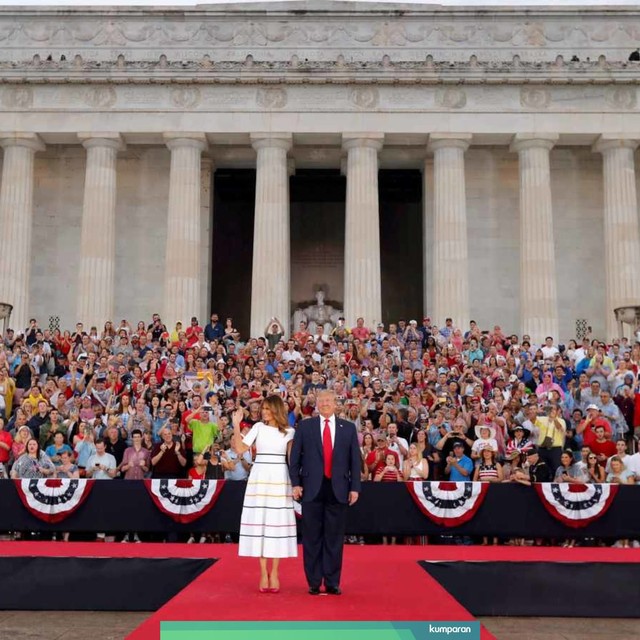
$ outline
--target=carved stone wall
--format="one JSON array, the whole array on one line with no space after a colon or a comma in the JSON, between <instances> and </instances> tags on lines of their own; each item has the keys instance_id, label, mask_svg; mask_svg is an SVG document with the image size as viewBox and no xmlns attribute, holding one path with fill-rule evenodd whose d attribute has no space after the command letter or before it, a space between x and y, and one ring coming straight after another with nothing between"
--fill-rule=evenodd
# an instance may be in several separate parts
<instances>
[{"instance_id":1,"label":"carved stone wall","mask_svg":"<svg viewBox=\"0 0 640 640\"><path fill-rule=\"evenodd\" d=\"M0 88L0 103L6 111L19 112L60 110L69 111L131 112L224 113L232 109L236 113L255 112L312 113L333 112L364 113L417 113L450 111L456 113L578 113L597 110L604 113L639 112L638 87L634 85L613 85L609 86L575 85L550 86L541 84L521 86L495 86L490 88L475 85L445 88L430 86L381 86L367 85L354 87L329 85L268 87L261 86L193 85L163 86L118 85L79 86L58 84L39 86L5 86Z\"/></svg>"},{"instance_id":2,"label":"carved stone wall","mask_svg":"<svg viewBox=\"0 0 640 640\"><path fill-rule=\"evenodd\" d=\"M298 60L336 61L340 55L346 62L380 60L387 54L393 61L417 61L429 54L436 60L467 61L472 53L480 60L497 61L510 60L516 51L523 61L553 61L557 55L597 58L601 54L612 60L625 60L640 38L640 18L634 9L563 8L497 8L482 11L471 8L430 7L379 3L359 4L344 2L299 2L279 5L254 4L185 8L105 8L17 10L4 7L0 14L0 58L25 61L37 54L44 59L50 54L71 59L76 55L97 62L115 60L120 53L130 60L145 61L157 60L163 55L176 61L199 59L206 55L212 60L244 61L249 54L256 60L276 61L289 60L295 55Z\"/></svg>"},{"instance_id":3,"label":"carved stone wall","mask_svg":"<svg viewBox=\"0 0 640 640\"><path fill-rule=\"evenodd\" d=\"M0 111L5 129L44 132L103 129L104 113L110 113L110 127L121 132L153 132L189 128L194 131L221 132L279 129L295 132L372 130L399 131L518 131L544 128L562 133L565 128L594 133L637 130L639 67L627 59L640 41L640 12L631 8L528 8L475 9L319 1L276 5L250 4L187 8L42 8L32 9L0 8ZM601 113L615 115L611 120L593 116ZM333 114L349 114L336 124ZM425 114L425 118L406 118L406 114ZM556 113L569 116L563 121L554 120ZM302 114L306 117L290 119L289 114Z\"/></svg>"}]
</instances>

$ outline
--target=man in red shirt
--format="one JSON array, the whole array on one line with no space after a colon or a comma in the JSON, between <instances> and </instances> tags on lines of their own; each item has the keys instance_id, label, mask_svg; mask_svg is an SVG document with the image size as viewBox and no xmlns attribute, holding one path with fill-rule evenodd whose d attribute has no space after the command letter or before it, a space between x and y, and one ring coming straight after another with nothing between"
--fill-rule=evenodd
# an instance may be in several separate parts
<instances>
[{"instance_id":1,"label":"man in red shirt","mask_svg":"<svg viewBox=\"0 0 640 640\"><path fill-rule=\"evenodd\" d=\"M611 439L612 433L612 429L610 424L606 418L601 415L600 408L594 404L589 404L586 410L587 416L576 426L576 434L583 434L583 444L593 450L592 444L596 439L596 435L595 431L598 427L602 427L607 438ZM614 446L614 454L615 452L615 444Z\"/></svg>"},{"instance_id":2,"label":"man in red shirt","mask_svg":"<svg viewBox=\"0 0 640 640\"><path fill-rule=\"evenodd\" d=\"M606 464L606 460L617 453L616 446L610 439L607 439L604 426L600 425L595 428L595 438L589 446L591 450L597 457L598 461L602 464Z\"/></svg>"},{"instance_id":3,"label":"man in red shirt","mask_svg":"<svg viewBox=\"0 0 640 640\"><path fill-rule=\"evenodd\" d=\"M6 429L5 420L0 418L0 465L4 465L6 472L9 459L12 445L12 438L10 433Z\"/></svg>"},{"instance_id":4,"label":"man in red shirt","mask_svg":"<svg viewBox=\"0 0 640 640\"><path fill-rule=\"evenodd\" d=\"M364 326L364 319L360 316L356 321L356 327L352 328L351 332L354 338L364 341L368 339L370 335L370 330Z\"/></svg>"},{"instance_id":5,"label":"man in red shirt","mask_svg":"<svg viewBox=\"0 0 640 640\"><path fill-rule=\"evenodd\" d=\"M394 455L396 462L396 468L400 466L397 453L389 449L387 445L387 439L385 435L379 434L376 439L377 447L368 454L365 463L367 468L373 479L378 472L386 467L386 455Z\"/></svg>"},{"instance_id":6,"label":"man in red shirt","mask_svg":"<svg viewBox=\"0 0 640 640\"><path fill-rule=\"evenodd\" d=\"M294 333L292 337L295 342L298 346L300 348L304 346L311 335L307 329L307 325L305 321L301 321L299 324L299 328L297 332Z\"/></svg>"},{"instance_id":7,"label":"man in red shirt","mask_svg":"<svg viewBox=\"0 0 640 640\"><path fill-rule=\"evenodd\" d=\"M192 317L190 325L186 330L186 336L189 341L194 335L196 339L198 334L204 331L202 327L200 327L198 322L197 317Z\"/></svg>"}]
</instances>

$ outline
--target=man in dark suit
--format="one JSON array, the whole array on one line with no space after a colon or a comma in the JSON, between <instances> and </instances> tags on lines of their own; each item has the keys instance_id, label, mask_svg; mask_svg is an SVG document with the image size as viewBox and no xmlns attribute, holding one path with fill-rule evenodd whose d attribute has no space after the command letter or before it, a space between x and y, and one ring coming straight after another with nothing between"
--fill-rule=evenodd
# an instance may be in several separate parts
<instances>
[{"instance_id":1,"label":"man in dark suit","mask_svg":"<svg viewBox=\"0 0 640 640\"><path fill-rule=\"evenodd\" d=\"M358 500L361 482L361 457L355 424L335 416L336 399L333 391L323 390L317 394L317 406L320 416L302 421L297 428L291 452L290 472L294 499L303 501L302 533L304 568L311 595L319 595L323 580L327 594L341 595L340 581L347 509Z\"/></svg>"}]
</instances>

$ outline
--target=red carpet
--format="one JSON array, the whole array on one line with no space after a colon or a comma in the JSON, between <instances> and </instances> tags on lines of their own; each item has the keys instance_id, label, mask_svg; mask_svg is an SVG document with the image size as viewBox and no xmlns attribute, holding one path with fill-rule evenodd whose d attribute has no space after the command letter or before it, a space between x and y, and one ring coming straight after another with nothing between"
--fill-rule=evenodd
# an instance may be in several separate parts
<instances>
[{"instance_id":1,"label":"red carpet","mask_svg":"<svg viewBox=\"0 0 640 640\"><path fill-rule=\"evenodd\" d=\"M260 594L257 589L258 565L255 559L237 557L237 545L123 544L30 542L0 542L0 554L7 556L150 557L216 557L218 562L167 603L129 636L130 640L157 640L161 621L176 620L343 620L396 620L473 620L472 616L416 563L420 560L481 562L485 561L640 562L640 551L636 549L463 546L346 546L342 585L344 596L311 596L307 594L301 558L282 561L281 592L277 594ZM483 627L482 640L495 638Z\"/></svg>"},{"instance_id":2,"label":"red carpet","mask_svg":"<svg viewBox=\"0 0 640 640\"><path fill-rule=\"evenodd\" d=\"M342 582L343 595L339 597L322 595L314 597L307 594L307 587L300 557L283 561L280 573L281 589L280 594L259 594L258 589L258 564L256 559L237 557L237 545L219 545L215 551L219 561L159 610L129 636L129 640L150 640L159 638L159 621L178 620L300 620L381 621L440 620L474 620L472 616L416 563L429 554L430 547L408 547L346 546ZM482 640L490 640L494 637L483 629Z\"/></svg>"}]
</instances>

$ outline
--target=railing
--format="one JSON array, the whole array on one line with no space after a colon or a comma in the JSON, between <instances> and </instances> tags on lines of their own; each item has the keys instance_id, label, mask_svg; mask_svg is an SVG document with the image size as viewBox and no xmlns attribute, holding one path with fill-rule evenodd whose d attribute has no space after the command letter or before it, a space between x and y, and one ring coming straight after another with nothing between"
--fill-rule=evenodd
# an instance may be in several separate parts
<instances>
[{"instance_id":1,"label":"railing","mask_svg":"<svg viewBox=\"0 0 640 640\"><path fill-rule=\"evenodd\" d=\"M436 524L422 513L404 483L380 483L366 482L363 486L358 503L349 509L347 530L348 534L411 536L441 534L453 535L543 538L591 537L616 539L640 537L640 487L620 486L607 512L586 527L575 529L567 526L550 515L534 488L515 484L488 484L484 500L473 517L461 526L449 527ZM245 482L226 481L212 510L190 524L177 523L160 511L154 503L142 481L95 481L92 491L84 503L63 522L51 524L34 517L23 504L13 481L4 480L0 482L0 531L143 532L209 532L234 533L238 531L245 487Z\"/></svg>"}]
</instances>

